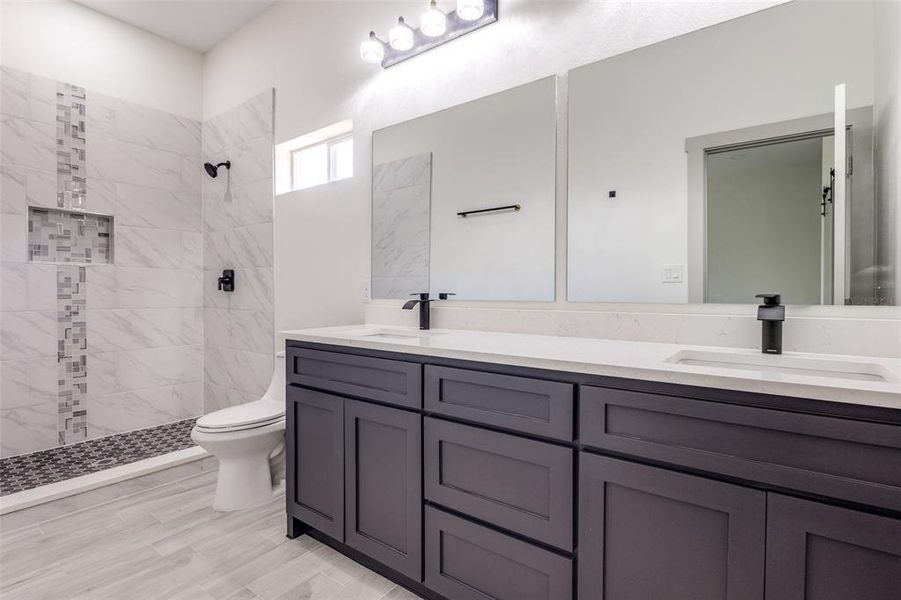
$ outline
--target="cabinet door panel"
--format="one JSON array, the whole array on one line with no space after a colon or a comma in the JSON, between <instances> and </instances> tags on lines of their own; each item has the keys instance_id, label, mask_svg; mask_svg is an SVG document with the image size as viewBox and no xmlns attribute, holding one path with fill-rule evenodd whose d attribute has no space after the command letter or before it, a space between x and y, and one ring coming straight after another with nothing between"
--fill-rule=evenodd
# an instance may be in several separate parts
<instances>
[{"instance_id":1,"label":"cabinet door panel","mask_svg":"<svg viewBox=\"0 0 901 600\"><path fill-rule=\"evenodd\" d=\"M465 514L569 551L573 545L573 471L574 451L570 448L426 417L424 442L425 494L428 499Z\"/></svg>"},{"instance_id":2,"label":"cabinet door panel","mask_svg":"<svg viewBox=\"0 0 901 600\"><path fill-rule=\"evenodd\" d=\"M665 598L669 600L762 600L764 584L764 547L766 496L763 492L643 465L582 453L580 457L580 485L579 600L646 600L650 598Z\"/></svg>"},{"instance_id":3,"label":"cabinet door panel","mask_svg":"<svg viewBox=\"0 0 901 600\"><path fill-rule=\"evenodd\" d=\"M286 425L287 441L287 500L289 513L294 517L338 540L343 542L344 532L344 428L343 424L344 398L293 386L287 386Z\"/></svg>"},{"instance_id":4,"label":"cabinet door panel","mask_svg":"<svg viewBox=\"0 0 901 600\"><path fill-rule=\"evenodd\" d=\"M844 600L855 598L870 600L896 600L901 597L901 520L893 519L770 493L768 501L767 540L767 600Z\"/></svg>"},{"instance_id":5,"label":"cabinet door panel","mask_svg":"<svg viewBox=\"0 0 901 600\"><path fill-rule=\"evenodd\" d=\"M426 586L451 600L572 600L572 560L432 507L426 507Z\"/></svg>"},{"instance_id":6,"label":"cabinet door panel","mask_svg":"<svg viewBox=\"0 0 901 600\"><path fill-rule=\"evenodd\" d=\"M422 514L421 471L421 418L419 414L346 399L345 403L346 503L346 543L384 564L416 580L421 581Z\"/></svg>"}]
</instances>

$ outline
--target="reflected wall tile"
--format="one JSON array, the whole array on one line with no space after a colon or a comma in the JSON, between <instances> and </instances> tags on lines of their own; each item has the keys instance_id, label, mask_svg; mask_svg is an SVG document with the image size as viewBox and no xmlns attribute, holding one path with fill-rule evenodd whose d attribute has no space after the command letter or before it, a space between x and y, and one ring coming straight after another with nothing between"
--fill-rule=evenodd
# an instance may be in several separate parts
<instances>
[{"instance_id":1,"label":"reflected wall tile","mask_svg":"<svg viewBox=\"0 0 901 600\"><path fill-rule=\"evenodd\" d=\"M56 81L35 75L6 66L0 66L0 114L18 117L55 125L56 119Z\"/></svg>"},{"instance_id":2,"label":"reflected wall tile","mask_svg":"<svg viewBox=\"0 0 901 600\"><path fill-rule=\"evenodd\" d=\"M57 350L57 316L55 312L49 311L22 311L20 312L3 312L0 316L0 359L10 359L43 356L56 356Z\"/></svg>"},{"instance_id":3,"label":"reflected wall tile","mask_svg":"<svg viewBox=\"0 0 901 600\"><path fill-rule=\"evenodd\" d=\"M372 277L372 294L373 298L393 299L408 299L411 294L421 293L429 290L429 281L427 277Z\"/></svg>"},{"instance_id":4,"label":"reflected wall tile","mask_svg":"<svg viewBox=\"0 0 901 600\"><path fill-rule=\"evenodd\" d=\"M373 176L372 188L373 192L388 191L410 186L430 184L431 178L431 153L422 154L373 166Z\"/></svg>"},{"instance_id":5,"label":"reflected wall tile","mask_svg":"<svg viewBox=\"0 0 901 600\"><path fill-rule=\"evenodd\" d=\"M3 115L0 119L0 157L4 165L15 165L49 172L56 170L56 129L54 124L27 120Z\"/></svg>"},{"instance_id":6,"label":"reflected wall tile","mask_svg":"<svg viewBox=\"0 0 901 600\"><path fill-rule=\"evenodd\" d=\"M44 404L0 411L0 457L4 457L22 454L56 446L58 441L57 424L57 402L55 400Z\"/></svg>"},{"instance_id":7,"label":"reflected wall tile","mask_svg":"<svg viewBox=\"0 0 901 600\"><path fill-rule=\"evenodd\" d=\"M187 384L183 384L97 396L93 398L88 416L88 431L91 438L164 424L201 415L202 410L203 390L200 381Z\"/></svg>"},{"instance_id":8,"label":"reflected wall tile","mask_svg":"<svg viewBox=\"0 0 901 600\"><path fill-rule=\"evenodd\" d=\"M170 191L133 185L129 183L116 184L117 224L133 226L150 227L188 231L200 231L202 220L202 205L199 195L182 191Z\"/></svg>"}]
</instances>

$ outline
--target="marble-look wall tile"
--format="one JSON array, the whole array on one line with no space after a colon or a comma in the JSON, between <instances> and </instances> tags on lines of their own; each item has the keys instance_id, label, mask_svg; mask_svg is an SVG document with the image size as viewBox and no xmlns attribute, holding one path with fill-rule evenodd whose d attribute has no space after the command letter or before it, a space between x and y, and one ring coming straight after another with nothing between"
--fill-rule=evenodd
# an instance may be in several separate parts
<instances>
[{"instance_id":1,"label":"marble-look wall tile","mask_svg":"<svg viewBox=\"0 0 901 600\"><path fill-rule=\"evenodd\" d=\"M0 411L30 406L38 406L50 403L56 403L58 391L57 357L53 356L46 356L23 359L0 361Z\"/></svg>"},{"instance_id":2,"label":"marble-look wall tile","mask_svg":"<svg viewBox=\"0 0 901 600\"><path fill-rule=\"evenodd\" d=\"M273 295L273 270L270 266L259 268L244 268L236 273L236 287L234 292L226 293L217 291L217 280L222 271L204 270L204 306L216 308L227 308L243 310L251 310L272 313L274 308Z\"/></svg>"},{"instance_id":3,"label":"marble-look wall tile","mask_svg":"<svg viewBox=\"0 0 901 600\"><path fill-rule=\"evenodd\" d=\"M55 172L38 170L3 164L0 168L0 212L10 214L26 214L27 206L41 206L51 208L57 206L57 177Z\"/></svg>"},{"instance_id":4,"label":"marble-look wall tile","mask_svg":"<svg viewBox=\"0 0 901 600\"><path fill-rule=\"evenodd\" d=\"M0 411L0 457L4 457L27 453L56 446L58 436L57 429L57 402L55 398L50 402L38 405L28 406Z\"/></svg>"},{"instance_id":5,"label":"marble-look wall tile","mask_svg":"<svg viewBox=\"0 0 901 600\"><path fill-rule=\"evenodd\" d=\"M116 267L116 306L123 308L188 307L202 306L203 292L200 286L202 279L202 272L197 269L172 269L160 268Z\"/></svg>"},{"instance_id":6,"label":"marble-look wall tile","mask_svg":"<svg viewBox=\"0 0 901 600\"><path fill-rule=\"evenodd\" d=\"M4 360L21 358L45 356L56 356L57 348L57 315L55 311L22 311L20 312L3 312L0 321L0 359Z\"/></svg>"},{"instance_id":7,"label":"marble-look wall tile","mask_svg":"<svg viewBox=\"0 0 901 600\"><path fill-rule=\"evenodd\" d=\"M207 413L237 405L258 400L260 399L260 395L231 388L214 383L207 380L204 384L204 396L203 401L204 413Z\"/></svg>"},{"instance_id":8,"label":"marble-look wall tile","mask_svg":"<svg viewBox=\"0 0 901 600\"><path fill-rule=\"evenodd\" d=\"M203 201L206 208L204 212L204 231L220 231L246 225L269 223L273 222L273 190L271 178L263 179L243 186L232 184L217 178L204 186Z\"/></svg>"},{"instance_id":9,"label":"marble-look wall tile","mask_svg":"<svg viewBox=\"0 0 901 600\"><path fill-rule=\"evenodd\" d=\"M120 225L189 231L200 231L202 226L202 204L198 194L181 191L171 191L139 186L128 183L119 183L115 185L116 207L116 223Z\"/></svg>"},{"instance_id":10,"label":"marble-look wall tile","mask_svg":"<svg viewBox=\"0 0 901 600\"><path fill-rule=\"evenodd\" d=\"M209 232L204 235L204 246L206 250L205 263L207 267L217 271L226 268L271 267L273 263L273 226L270 222L261 224L248 226L242 226L222 231Z\"/></svg>"},{"instance_id":11,"label":"marble-look wall tile","mask_svg":"<svg viewBox=\"0 0 901 600\"><path fill-rule=\"evenodd\" d=\"M0 214L0 249L0 261L7 262L21 263L26 261L27 254L28 250L27 245L27 216L16 214Z\"/></svg>"},{"instance_id":12,"label":"marble-look wall tile","mask_svg":"<svg viewBox=\"0 0 901 600\"><path fill-rule=\"evenodd\" d=\"M87 293L86 306L92 309L107 308L113 308L118 307L117 274L117 267L112 264L107 265L92 265L87 272Z\"/></svg>"},{"instance_id":13,"label":"marble-look wall tile","mask_svg":"<svg viewBox=\"0 0 901 600\"><path fill-rule=\"evenodd\" d=\"M272 91L268 90L257 95L229 110L206 121L203 125L203 137L204 155L213 154L259 138L272 135L273 96Z\"/></svg>"},{"instance_id":14,"label":"marble-look wall tile","mask_svg":"<svg viewBox=\"0 0 901 600\"><path fill-rule=\"evenodd\" d=\"M260 311L246 310L207 308L204 312L204 324L203 329L206 343L214 347L221 347L265 353L273 352L274 328L272 314Z\"/></svg>"},{"instance_id":15,"label":"marble-look wall tile","mask_svg":"<svg viewBox=\"0 0 901 600\"><path fill-rule=\"evenodd\" d=\"M1 263L0 269L0 310L5 311L51 311L56 309L56 265L29 264L25 263Z\"/></svg>"},{"instance_id":16,"label":"marble-look wall tile","mask_svg":"<svg viewBox=\"0 0 901 600\"><path fill-rule=\"evenodd\" d=\"M222 156L233 163L228 176L230 183L236 186L244 186L260 180L273 178L273 150L272 137L267 135L258 139L235 146L227 150ZM216 155L212 155L216 159L220 159Z\"/></svg>"},{"instance_id":17,"label":"marble-look wall tile","mask_svg":"<svg viewBox=\"0 0 901 600\"><path fill-rule=\"evenodd\" d=\"M202 251L201 234L197 233L143 227L119 226L116 230L115 263L122 267L197 268L202 267Z\"/></svg>"},{"instance_id":18,"label":"marble-look wall tile","mask_svg":"<svg viewBox=\"0 0 901 600\"><path fill-rule=\"evenodd\" d=\"M88 356L88 385L91 393L100 395L200 381L202 377L203 349L201 345L146 348L108 352L90 352Z\"/></svg>"},{"instance_id":19,"label":"marble-look wall tile","mask_svg":"<svg viewBox=\"0 0 901 600\"><path fill-rule=\"evenodd\" d=\"M203 399L203 386L201 381L196 382L131 391L93 397L89 414L88 427L92 438L169 423L200 415Z\"/></svg>"},{"instance_id":20,"label":"marble-look wall tile","mask_svg":"<svg viewBox=\"0 0 901 600\"><path fill-rule=\"evenodd\" d=\"M56 166L56 128L54 124L41 122L6 116L0 116L0 138L2 142L0 146L0 157L4 165L12 165L40 170L47 172L55 172Z\"/></svg>"},{"instance_id":21,"label":"marble-look wall tile","mask_svg":"<svg viewBox=\"0 0 901 600\"><path fill-rule=\"evenodd\" d=\"M104 352L173 346L199 345L203 343L203 317L201 308L147 308L125 309L93 309L89 308L87 312L87 322L90 334L90 351L95 352Z\"/></svg>"},{"instance_id":22,"label":"marble-look wall tile","mask_svg":"<svg viewBox=\"0 0 901 600\"><path fill-rule=\"evenodd\" d=\"M57 115L56 104L56 81L35 75L6 66L0 66L0 114L51 124L55 124Z\"/></svg>"},{"instance_id":23,"label":"marble-look wall tile","mask_svg":"<svg viewBox=\"0 0 901 600\"><path fill-rule=\"evenodd\" d=\"M103 135L149 148L199 158L201 151L201 125L199 121L94 92L89 92L91 101L88 126Z\"/></svg>"},{"instance_id":24,"label":"marble-look wall tile","mask_svg":"<svg viewBox=\"0 0 901 600\"><path fill-rule=\"evenodd\" d=\"M274 356L272 352L266 353L260 353L221 347L207 347L204 354L204 369L206 377L206 381L233 389L256 395L256 399L260 398L265 391L271 379L274 365Z\"/></svg>"},{"instance_id":25,"label":"marble-look wall tile","mask_svg":"<svg viewBox=\"0 0 901 600\"><path fill-rule=\"evenodd\" d=\"M182 176L182 157L178 154L151 149L139 145L110 138L88 131L86 149L88 156L87 164L88 180L95 179L138 185L177 192L183 190L189 184Z\"/></svg>"}]
</instances>

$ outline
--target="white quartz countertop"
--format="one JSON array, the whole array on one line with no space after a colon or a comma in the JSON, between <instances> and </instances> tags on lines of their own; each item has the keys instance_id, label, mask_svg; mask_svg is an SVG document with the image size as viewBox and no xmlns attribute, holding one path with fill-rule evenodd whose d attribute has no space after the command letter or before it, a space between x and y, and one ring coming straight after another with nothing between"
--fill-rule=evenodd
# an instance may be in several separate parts
<instances>
[{"instance_id":1,"label":"white quartz countertop","mask_svg":"<svg viewBox=\"0 0 901 600\"><path fill-rule=\"evenodd\" d=\"M422 332L414 328L372 325L349 326L283 331L282 335L288 340L509 365L779 395L888 408L901 409L901 360L827 354L787 353L780 355L763 355L758 350L559 336L436 329ZM836 370L852 374L847 376L836 374Z\"/></svg>"}]
</instances>

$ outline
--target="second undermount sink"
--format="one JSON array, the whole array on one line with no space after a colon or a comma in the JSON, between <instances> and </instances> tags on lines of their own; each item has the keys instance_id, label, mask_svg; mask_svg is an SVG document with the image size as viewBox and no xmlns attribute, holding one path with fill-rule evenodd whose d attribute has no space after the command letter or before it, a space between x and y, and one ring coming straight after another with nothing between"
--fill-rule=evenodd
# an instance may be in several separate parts
<instances>
[{"instance_id":1,"label":"second undermount sink","mask_svg":"<svg viewBox=\"0 0 901 600\"><path fill-rule=\"evenodd\" d=\"M408 330L382 330L364 334L362 337L369 338L397 340L412 340L435 336L441 334L425 330L420 331Z\"/></svg>"},{"instance_id":2,"label":"second undermount sink","mask_svg":"<svg viewBox=\"0 0 901 600\"><path fill-rule=\"evenodd\" d=\"M690 366L710 367L722 369L752 371L768 374L780 374L860 381L885 382L894 382L898 379L883 366L875 363L850 361L838 359L810 358L797 356L754 354L724 351L682 350L665 360L669 363Z\"/></svg>"}]
</instances>

